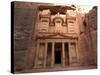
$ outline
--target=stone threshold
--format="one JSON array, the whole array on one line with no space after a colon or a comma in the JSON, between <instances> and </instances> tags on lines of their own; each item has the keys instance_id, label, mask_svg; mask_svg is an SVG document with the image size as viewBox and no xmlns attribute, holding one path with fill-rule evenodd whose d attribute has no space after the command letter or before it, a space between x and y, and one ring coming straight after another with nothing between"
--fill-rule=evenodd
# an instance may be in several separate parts
<instances>
[{"instance_id":1,"label":"stone threshold","mask_svg":"<svg viewBox=\"0 0 100 75\"><path fill-rule=\"evenodd\" d=\"M80 67L59 67L47 68L38 68L26 70L17 72L15 72L15 74L26 73L34 73L47 72L51 72L62 71L66 71L79 70L86 70L93 69L97 69L97 66L82 66Z\"/></svg>"}]
</instances>

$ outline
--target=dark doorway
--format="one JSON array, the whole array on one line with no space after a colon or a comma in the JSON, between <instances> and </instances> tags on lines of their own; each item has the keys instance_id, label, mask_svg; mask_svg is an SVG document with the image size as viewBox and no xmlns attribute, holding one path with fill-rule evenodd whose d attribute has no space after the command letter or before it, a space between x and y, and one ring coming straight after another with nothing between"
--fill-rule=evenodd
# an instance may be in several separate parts
<instances>
[{"instance_id":1,"label":"dark doorway","mask_svg":"<svg viewBox=\"0 0 100 75\"><path fill-rule=\"evenodd\" d=\"M64 46L65 48L65 65L69 65L69 44L67 43L63 44L66 46Z\"/></svg>"},{"instance_id":2,"label":"dark doorway","mask_svg":"<svg viewBox=\"0 0 100 75\"><path fill-rule=\"evenodd\" d=\"M62 47L62 43L55 43L55 64L61 64L61 55Z\"/></svg>"}]
</instances>

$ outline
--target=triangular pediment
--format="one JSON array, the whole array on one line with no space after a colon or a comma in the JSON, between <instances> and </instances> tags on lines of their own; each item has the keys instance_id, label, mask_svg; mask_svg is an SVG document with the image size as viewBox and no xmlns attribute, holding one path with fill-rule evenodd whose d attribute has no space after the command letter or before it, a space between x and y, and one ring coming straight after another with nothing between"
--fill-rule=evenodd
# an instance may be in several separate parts
<instances>
[{"instance_id":1,"label":"triangular pediment","mask_svg":"<svg viewBox=\"0 0 100 75\"><path fill-rule=\"evenodd\" d=\"M48 39L53 38L57 39L55 38L77 38L75 36L67 35L59 33L55 33L57 34L45 34L47 35L43 34L45 35L41 34L43 35L38 35L38 38L47 38Z\"/></svg>"},{"instance_id":2,"label":"triangular pediment","mask_svg":"<svg viewBox=\"0 0 100 75\"><path fill-rule=\"evenodd\" d=\"M65 38L66 36L58 34L53 35L49 36L49 37L54 38Z\"/></svg>"}]
</instances>

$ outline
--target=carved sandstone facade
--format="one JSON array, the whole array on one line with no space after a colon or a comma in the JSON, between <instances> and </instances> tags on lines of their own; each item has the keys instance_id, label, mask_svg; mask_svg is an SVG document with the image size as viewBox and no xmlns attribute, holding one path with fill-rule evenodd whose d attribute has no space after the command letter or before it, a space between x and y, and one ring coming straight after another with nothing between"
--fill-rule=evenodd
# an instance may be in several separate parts
<instances>
[{"instance_id":1,"label":"carved sandstone facade","mask_svg":"<svg viewBox=\"0 0 100 75\"><path fill-rule=\"evenodd\" d=\"M68 7L71 9L65 9L67 10L63 13L59 11L57 11L53 10L57 8L57 6L48 6L48 8L45 8L45 6L40 6L38 10L37 19L35 26L35 47L36 53L34 65L34 68L47 68L59 66L60 67L77 66L79 64L78 59L78 44L79 30L78 15L77 16L78 11L75 9L71 7ZM61 8L60 6L59 8Z\"/></svg>"}]
</instances>

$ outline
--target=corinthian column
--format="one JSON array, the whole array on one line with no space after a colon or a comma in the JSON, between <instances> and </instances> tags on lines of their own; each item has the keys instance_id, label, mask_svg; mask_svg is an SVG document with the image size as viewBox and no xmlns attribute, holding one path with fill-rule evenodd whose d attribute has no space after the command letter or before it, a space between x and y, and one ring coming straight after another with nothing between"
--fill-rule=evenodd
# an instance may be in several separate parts
<instances>
[{"instance_id":1,"label":"corinthian column","mask_svg":"<svg viewBox=\"0 0 100 75\"><path fill-rule=\"evenodd\" d=\"M54 65L54 42L52 42L52 54L51 58L52 56L51 67L55 66Z\"/></svg>"},{"instance_id":2,"label":"corinthian column","mask_svg":"<svg viewBox=\"0 0 100 75\"><path fill-rule=\"evenodd\" d=\"M64 68L65 64L65 50L64 43L62 43L62 65Z\"/></svg>"}]
</instances>

